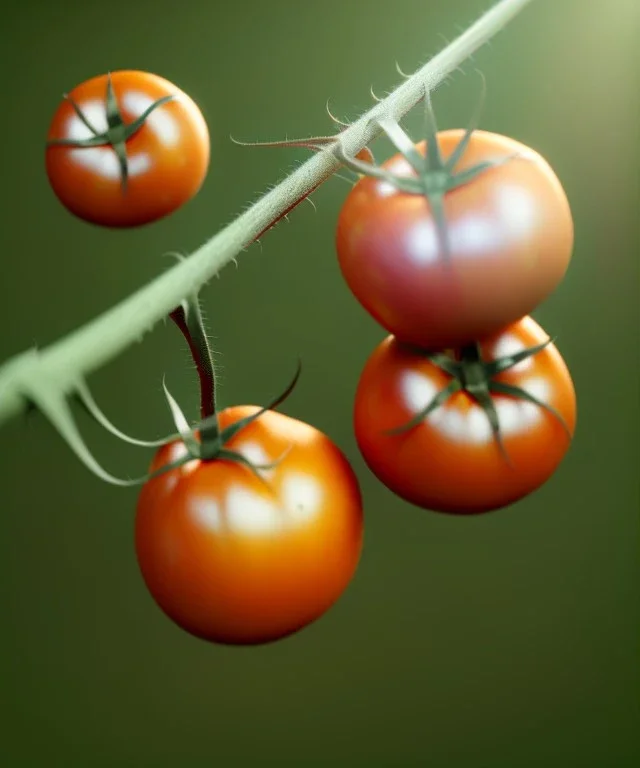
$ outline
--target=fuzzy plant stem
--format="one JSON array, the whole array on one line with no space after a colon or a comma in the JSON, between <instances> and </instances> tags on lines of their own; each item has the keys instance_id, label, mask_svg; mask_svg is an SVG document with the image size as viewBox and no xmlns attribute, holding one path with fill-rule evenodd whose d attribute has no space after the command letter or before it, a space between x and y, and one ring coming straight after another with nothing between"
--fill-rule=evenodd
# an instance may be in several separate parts
<instances>
[{"instance_id":1,"label":"fuzzy plant stem","mask_svg":"<svg viewBox=\"0 0 640 768\"><path fill-rule=\"evenodd\" d=\"M115 306L44 350L31 349L10 359L0 367L0 424L32 403L38 404L71 393L88 374L105 364L144 336L154 325L174 310L186 296L192 295L251 243L286 211L300 202L315 188L337 171L341 164L330 145L312 157L192 254ZM425 89L432 90L476 51L507 25L532 0L500 0L464 32L386 97L339 134L339 140L345 155L353 157L381 133L380 120L389 119L399 120L423 97Z\"/></svg>"},{"instance_id":2,"label":"fuzzy plant stem","mask_svg":"<svg viewBox=\"0 0 640 768\"><path fill-rule=\"evenodd\" d=\"M205 419L214 415L216 407L215 398L215 372L212 352L205 328L199 303L196 299L191 302L183 304L170 313L171 318L183 335L187 343L198 374L200 385L201 419Z\"/></svg>"}]
</instances>

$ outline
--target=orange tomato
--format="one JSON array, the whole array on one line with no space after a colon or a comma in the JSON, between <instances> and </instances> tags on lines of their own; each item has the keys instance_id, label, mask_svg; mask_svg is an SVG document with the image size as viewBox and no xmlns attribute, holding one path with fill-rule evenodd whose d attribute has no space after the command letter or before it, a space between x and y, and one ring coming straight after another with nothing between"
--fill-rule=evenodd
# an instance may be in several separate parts
<instances>
[{"instance_id":1,"label":"orange tomato","mask_svg":"<svg viewBox=\"0 0 640 768\"><path fill-rule=\"evenodd\" d=\"M224 460L195 460L148 481L142 489L137 508L135 539L138 561L147 586L158 605L176 624L197 637L224 644L253 644L269 642L291 634L318 618L338 599L352 579L360 557L363 534L362 502L357 480L346 458L328 438L310 425L269 410L230 439L225 448L240 453L256 465L268 464L284 456L274 469L259 470L261 478L244 465ZM154 470L186 454L186 447L179 441L160 448L150 469ZM252 406L239 406L219 412L221 430L258 410Z\"/></svg>"},{"instance_id":2,"label":"orange tomato","mask_svg":"<svg viewBox=\"0 0 640 768\"><path fill-rule=\"evenodd\" d=\"M179 208L198 192L206 176L210 154L209 132L201 111L190 97L170 82L152 73L124 70L110 74L117 112L112 115L107 96L108 76L102 75L88 80L75 87L59 105L49 128L46 155L46 169L53 191L68 210L80 218L92 223L112 227L132 227L158 220ZM140 127L129 135L133 123L156 102L166 97L172 98L151 109ZM101 144L95 135L103 139Z\"/></svg>"},{"instance_id":3,"label":"orange tomato","mask_svg":"<svg viewBox=\"0 0 640 768\"><path fill-rule=\"evenodd\" d=\"M486 413L468 390L458 391L412 429L396 434L387 434L408 422L428 405L434 396L454 380L421 353L406 347L393 337L388 337L375 350L365 365L356 393L354 416L356 438L365 461L376 476L398 496L418 506L435 511L463 514L484 512L506 506L531 493L551 477L568 449L571 440L557 417L538 405L498 393L492 395L498 417L505 455L496 440ZM520 387L554 409L564 421L569 434L573 435L576 418L576 397L569 371L555 346L549 344L546 348L495 377L494 381ZM528 316L498 334L481 342L482 359L490 361L545 342L548 335Z\"/></svg>"},{"instance_id":4,"label":"orange tomato","mask_svg":"<svg viewBox=\"0 0 640 768\"><path fill-rule=\"evenodd\" d=\"M559 285L567 270L573 247L573 222L565 192L551 167L537 152L510 138L476 130L455 168L454 176L484 162L503 161L444 194L443 205L449 253L445 258L431 205L425 195L396 189L392 183L366 175L355 184L340 210L336 235L336 247L341 272L355 297L377 322L402 341L433 349L459 346L499 331L534 310ZM448 160L463 135L462 129L439 132L438 143L443 160ZM417 177L403 154L396 154L381 167L398 177ZM435 185L442 184L441 174L435 172L428 180ZM427 148L424 140L416 146L424 157Z\"/></svg>"}]
</instances>

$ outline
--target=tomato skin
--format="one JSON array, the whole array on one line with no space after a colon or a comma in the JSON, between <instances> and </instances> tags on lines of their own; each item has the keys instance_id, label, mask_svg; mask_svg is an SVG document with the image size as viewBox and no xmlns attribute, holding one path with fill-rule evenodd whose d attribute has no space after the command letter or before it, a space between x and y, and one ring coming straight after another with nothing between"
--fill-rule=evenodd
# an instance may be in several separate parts
<instances>
[{"instance_id":1,"label":"tomato skin","mask_svg":"<svg viewBox=\"0 0 640 768\"><path fill-rule=\"evenodd\" d=\"M355 573L361 551L363 536L362 502L357 479L343 454L326 436L309 425L270 410L231 439L226 447L240 452L256 463L271 463L293 446L275 470L264 471L265 484L247 467L226 461L192 462L149 481L142 489L137 508L135 541L138 563L147 586L160 608L184 630L203 639L219 643L241 645L265 643L290 635L321 616L343 593ZM177 442L159 449L152 465L152 471L186 453L183 443ZM258 410L252 406L238 406L219 413L222 428Z\"/></svg>"},{"instance_id":2,"label":"tomato skin","mask_svg":"<svg viewBox=\"0 0 640 768\"><path fill-rule=\"evenodd\" d=\"M354 420L356 439L366 463L379 480L398 496L424 509L457 514L482 513L509 505L534 491L550 478L562 460L570 444L569 437L555 417L537 406L498 394L493 395L500 421L504 445L511 464L507 463L492 435L486 415L467 392L458 392L412 430L393 436L384 433L405 424L452 380L425 357L411 350L393 337L388 337L376 348L364 367L355 396ZM562 416L572 436L576 422L576 397L570 374L557 349L551 343L545 350L494 378L530 391ZM547 341L547 334L528 316L480 345L484 360L491 360Z\"/></svg>"},{"instance_id":3,"label":"tomato skin","mask_svg":"<svg viewBox=\"0 0 640 768\"><path fill-rule=\"evenodd\" d=\"M450 263L443 258L429 204L424 196L397 191L388 183L366 176L357 182L345 200L339 216L336 235L336 247L341 272L355 297L380 325L401 340L427 348L436 349L459 346L498 331L531 312L558 286L568 268L575 234L569 205L561 184L546 161L535 151L507 137L476 130L456 170L461 171L483 161L498 159L520 151L524 155L480 174L470 182L445 194L444 205L450 249ZM460 129L438 133L438 140L443 159L448 158L464 133ZM398 153L381 167L404 177L415 175L404 157ZM426 143L421 141L417 148L424 156Z\"/></svg>"},{"instance_id":4,"label":"tomato skin","mask_svg":"<svg viewBox=\"0 0 640 768\"><path fill-rule=\"evenodd\" d=\"M127 189L123 190L121 172L112 146L90 147L47 146L45 159L47 175L54 192L64 206L77 217L94 224L118 228L140 226L160 219L178 209L198 192L207 174L210 156L210 142L208 128L201 111L191 98L168 80L147 72L124 70L111 73L112 85L125 124L133 122L153 102L170 94L175 98L153 110L144 124L126 143L129 171ZM69 94L98 131L106 129L105 99L108 75L100 75L79 84ZM91 133L81 122L68 100L62 100L54 114L47 136L48 140L90 137Z\"/></svg>"}]
</instances>

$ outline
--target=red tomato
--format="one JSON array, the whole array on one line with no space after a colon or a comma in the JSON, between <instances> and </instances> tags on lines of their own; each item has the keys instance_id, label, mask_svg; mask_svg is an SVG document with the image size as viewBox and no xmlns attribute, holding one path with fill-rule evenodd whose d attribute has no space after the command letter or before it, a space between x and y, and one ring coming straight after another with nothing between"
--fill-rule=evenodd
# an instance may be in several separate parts
<instances>
[{"instance_id":1,"label":"red tomato","mask_svg":"<svg viewBox=\"0 0 640 768\"><path fill-rule=\"evenodd\" d=\"M366 175L357 182L346 199L339 215L336 243L340 267L348 285L363 307L387 330L402 340L427 348L455 347L491 334L531 312L557 287L567 270L573 247L573 223L566 196L554 172L539 154L510 138L476 130L456 169L456 173L483 162L521 153L519 157L480 173L472 181L449 192L444 196L444 209L450 254L444 259L430 205L424 195L399 191L387 182ZM460 129L438 133L438 141L443 160L448 158L464 133ZM416 176L405 158L399 153L381 166L400 177ZM417 147L424 156L427 143L421 142Z\"/></svg>"},{"instance_id":2,"label":"red tomato","mask_svg":"<svg viewBox=\"0 0 640 768\"><path fill-rule=\"evenodd\" d=\"M137 509L135 540L138 560L146 585L162 610L183 629L200 638L225 644L256 644L275 640L295 632L321 616L341 595L354 575L360 556L363 534L363 519L361 497L357 479L343 454L325 435L309 425L270 410L242 430L227 443L226 448L237 451L256 464L269 464L289 450L275 469L261 471L262 481L248 467L224 460L194 461L150 480L141 491ZM181 441L160 448L150 469L155 470L187 453ZM218 415L222 429L257 411L252 405L226 409Z\"/></svg>"},{"instance_id":3,"label":"red tomato","mask_svg":"<svg viewBox=\"0 0 640 768\"><path fill-rule=\"evenodd\" d=\"M156 101L168 96L173 98L152 109L138 130L122 142L122 121L107 138L111 140L100 146L48 145L46 151L46 170L54 192L67 209L80 218L95 224L113 227L132 227L155 221L171 213L195 196L204 181L209 164L210 144L207 125L198 107L190 97L170 82L156 75L144 72L123 70L110 74L113 92L125 129ZM108 129L107 108L107 74L83 82L68 94L95 131L101 135ZM92 130L83 123L69 99L64 99L55 112L48 134L48 140L89 140L93 135ZM117 152L118 147L126 154L126 180Z\"/></svg>"},{"instance_id":4,"label":"red tomato","mask_svg":"<svg viewBox=\"0 0 640 768\"><path fill-rule=\"evenodd\" d=\"M423 354L412 350L389 336L375 350L365 366L357 389L354 418L356 438L365 461L376 476L394 493L417 506L436 511L463 514L484 512L506 506L533 492L553 474L567 451L570 440L560 421L543 407L502 394L492 394L499 421L506 458L495 439L486 413L467 391L459 391L412 429L391 436L388 432L407 423L453 380ZM570 434L574 433L576 417L576 398L570 374L557 349L551 343L542 351L495 377L494 381L519 386L553 408L562 417ZM483 359L490 361L545 342L548 335L528 316L480 345Z\"/></svg>"}]
</instances>

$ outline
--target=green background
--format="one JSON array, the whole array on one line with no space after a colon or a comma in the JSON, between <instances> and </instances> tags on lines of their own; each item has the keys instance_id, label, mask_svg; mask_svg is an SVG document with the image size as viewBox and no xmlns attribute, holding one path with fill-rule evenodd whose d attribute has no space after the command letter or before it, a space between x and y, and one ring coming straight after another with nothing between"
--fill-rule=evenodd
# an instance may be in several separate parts
<instances>
[{"instance_id":1,"label":"green background","mask_svg":"<svg viewBox=\"0 0 640 768\"><path fill-rule=\"evenodd\" d=\"M252 650L215 647L188 637L162 616L141 584L131 541L136 491L107 487L87 472L40 416L16 419L0 427L0 594L2 615L0 764L8 766L380 766L454 768L628 768L640 757L638 710L638 285L639 54L640 4L635 0L536 0L434 96L441 127L462 126L478 103L480 67L489 86L482 127L512 136L536 148L551 162L567 190L577 225L575 254L564 284L536 313L570 365L579 397L579 423L575 443L556 476L536 494L509 509L467 520L429 513L400 502L366 471L351 433L352 399L360 368L383 334L352 298L339 275L333 244L335 220L348 184L334 177L313 195L317 213L306 203L202 292L217 351L222 404L262 401L282 389L300 353L306 366L297 390L282 410L318 425L347 452L361 478L366 507L366 545L358 575L338 605L309 629L280 643ZM303 151L244 149L230 143L229 134L250 141L331 132L325 101L343 118L354 118L370 106L369 86L382 95L398 82L393 62L412 72L487 8L488 0L430 0L216 3L203 0L88 2L8 2L1 16L2 121L0 360L34 344L45 346L118 301L169 266L168 251L192 251L307 156ZM101 231L69 216L49 190L43 166L43 138L61 93L90 76L118 68L139 68L162 74L190 93L202 107L212 134L212 170L199 197L163 222L135 231ZM91 377L93 392L112 420L131 433L152 437L172 431L160 384L164 373L174 394L197 414L197 385L182 339L173 326L160 324L150 336ZM83 431L101 463L115 473L136 475L145 470L149 453L119 443L79 416ZM417 132L420 117L413 114L404 125ZM378 142L379 160L391 147Z\"/></svg>"}]
</instances>

